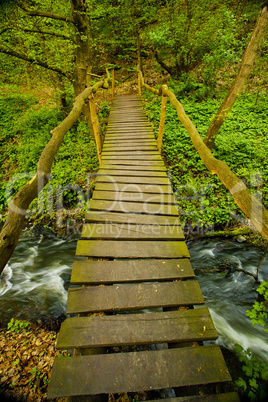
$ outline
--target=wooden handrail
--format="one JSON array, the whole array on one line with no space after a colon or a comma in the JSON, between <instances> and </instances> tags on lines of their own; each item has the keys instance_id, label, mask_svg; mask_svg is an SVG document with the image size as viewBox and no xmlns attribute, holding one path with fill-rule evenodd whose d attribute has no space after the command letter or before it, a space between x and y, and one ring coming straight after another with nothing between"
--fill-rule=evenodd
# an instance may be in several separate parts
<instances>
[{"instance_id":1,"label":"wooden handrail","mask_svg":"<svg viewBox=\"0 0 268 402\"><path fill-rule=\"evenodd\" d=\"M142 86L153 93L159 96L161 95L169 97L170 102L176 111L179 119L187 131L197 152L205 165L212 174L216 174L222 183L231 193L235 201L239 207L251 221L251 222L260 233L268 240L268 211L264 206L250 191L241 179L236 176L225 162L222 161L215 158L209 148L205 144L199 134L195 126L185 112L183 107L172 91L168 89L167 85L162 85L159 90L152 88L145 83L141 71L139 71Z\"/></svg>"},{"instance_id":2,"label":"wooden handrail","mask_svg":"<svg viewBox=\"0 0 268 402\"><path fill-rule=\"evenodd\" d=\"M112 100L113 100L115 92L115 72L113 67L112 72Z\"/></svg>"},{"instance_id":3,"label":"wooden handrail","mask_svg":"<svg viewBox=\"0 0 268 402\"><path fill-rule=\"evenodd\" d=\"M89 105L92 123L94 134L97 150L99 164L101 164L101 158L102 144L100 130L100 126L98 118L96 111L95 102L93 94L89 97Z\"/></svg>"},{"instance_id":4,"label":"wooden handrail","mask_svg":"<svg viewBox=\"0 0 268 402\"><path fill-rule=\"evenodd\" d=\"M164 130L165 118L166 114L166 110L167 96L163 95L162 94L161 109L161 114L159 128L158 136L157 140L157 144L159 152L161 153L162 149L163 136Z\"/></svg>"},{"instance_id":5,"label":"wooden handrail","mask_svg":"<svg viewBox=\"0 0 268 402\"><path fill-rule=\"evenodd\" d=\"M37 165L36 173L33 178L20 189L12 199L9 205L7 217L0 235L0 274L4 268L16 247L19 238L24 225L26 213L32 201L37 197L39 193L45 186L49 180L52 166L55 156L66 134L78 119L81 113L87 99L100 88L108 88L108 84L109 74L108 77L96 83L91 87L86 88L83 92L79 94L76 98L71 111L67 117L56 127L51 131L52 137L43 150Z\"/></svg>"}]
</instances>

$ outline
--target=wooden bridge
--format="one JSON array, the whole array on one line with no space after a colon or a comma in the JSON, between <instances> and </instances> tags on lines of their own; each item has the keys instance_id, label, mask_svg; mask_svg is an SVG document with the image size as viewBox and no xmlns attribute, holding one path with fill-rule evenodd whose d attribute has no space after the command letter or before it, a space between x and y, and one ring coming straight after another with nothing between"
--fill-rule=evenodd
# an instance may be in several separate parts
<instances>
[{"instance_id":1,"label":"wooden bridge","mask_svg":"<svg viewBox=\"0 0 268 402\"><path fill-rule=\"evenodd\" d=\"M86 400L107 399L108 394L137 393L145 391L146 399L161 399L159 390L173 388L178 401L239 401L237 394L233 392L226 392L226 385L231 379L220 349L217 345L204 346L202 342L218 338L208 308L196 307L203 304L204 300L190 263L190 257L183 235L172 189L151 128L143 111L139 96L117 96L113 103L102 154L102 162L96 178L96 185L82 232L82 238L77 245L77 255L87 257L85 261L75 261L70 283L78 286L69 290L67 313L71 316L62 325L57 342L57 349L74 349L73 357L59 357L55 359L49 390L49 398L64 397L79 401Z\"/></svg>"}]
</instances>

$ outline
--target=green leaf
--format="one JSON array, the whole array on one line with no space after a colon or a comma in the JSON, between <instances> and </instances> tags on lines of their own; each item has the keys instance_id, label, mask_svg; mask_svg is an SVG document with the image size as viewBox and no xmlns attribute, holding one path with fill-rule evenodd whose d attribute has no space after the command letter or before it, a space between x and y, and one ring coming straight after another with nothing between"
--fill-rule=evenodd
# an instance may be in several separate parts
<instances>
[{"instance_id":1,"label":"green leaf","mask_svg":"<svg viewBox=\"0 0 268 402\"><path fill-rule=\"evenodd\" d=\"M247 389L247 385L245 381L241 377L237 380L235 381L237 382L235 382L238 387L243 389L245 392Z\"/></svg>"}]
</instances>

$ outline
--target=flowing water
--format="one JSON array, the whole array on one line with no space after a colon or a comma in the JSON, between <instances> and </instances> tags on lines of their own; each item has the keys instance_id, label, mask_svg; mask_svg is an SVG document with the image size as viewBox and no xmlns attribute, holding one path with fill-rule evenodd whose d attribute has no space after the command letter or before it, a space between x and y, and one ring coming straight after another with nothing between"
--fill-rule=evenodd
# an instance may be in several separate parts
<instances>
[{"instance_id":1,"label":"flowing water","mask_svg":"<svg viewBox=\"0 0 268 402\"><path fill-rule=\"evenodd\" d=\"M268 361L268 350L267 335L263 331L263 327L253 326L246 316L246 312L252 305L256 299L256 285L253 278L240 272L233 272L229 274L225 272L209 272L218 264L227 264L254 273L265 251L264 248L241 243L234 240L210 239L208 240L193 240L188 242L192 265L196 272L207 306L210 310L216 327L220 336L216 342L230 349L237 343L257 354ZM8 321L13 317L23 320L47 320L60 317L66 313L67 290L69 283L75 252L77 237L70 237L66 239L59 239L48 229L24 231L14 254L2 275L0 286L0 322ZM260 269L260 280L268 280L268 257L263 259Z\"/></svg>"}]
</instances>

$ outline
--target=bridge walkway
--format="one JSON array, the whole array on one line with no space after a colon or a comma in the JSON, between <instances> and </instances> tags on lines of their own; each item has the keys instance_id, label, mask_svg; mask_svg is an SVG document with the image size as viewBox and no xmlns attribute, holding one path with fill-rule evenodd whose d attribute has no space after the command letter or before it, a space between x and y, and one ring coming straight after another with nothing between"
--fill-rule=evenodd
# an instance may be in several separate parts
<instances>
[{"instance_id":1,"label":"bridge walkway","mask_svg":"<svg viewBox=\"0 0 268 402\"><path fill-rule=\"evenodd\" d=\"M139 96L116 96L112 106L102 154L102 161L96 179L96 184L83 227L81 240L78 241L76 255L85 257L85 261L74 261L70 284L77 286L69 290L67 312L70 316L62 325L57 342L57 349L74 349L73 357L59 357L55 359L49 389L49 398L66 397L73 401L107 399L108 394L138 393L146 391L146 399L161 399L159 390L173 389L179 401L193 400L234 402L239 400L236 393L222 391L221 385L232 381L218 345L204 345L203 341L217 339L217 334L207 307L202 307L204 300L190 262L190 256L185 242L173 193L162 159L157 149L155 137L145 114ZM200 396L200 392L214 394Z\"/></svg>"}]
</instances>

